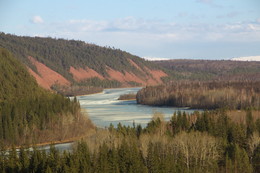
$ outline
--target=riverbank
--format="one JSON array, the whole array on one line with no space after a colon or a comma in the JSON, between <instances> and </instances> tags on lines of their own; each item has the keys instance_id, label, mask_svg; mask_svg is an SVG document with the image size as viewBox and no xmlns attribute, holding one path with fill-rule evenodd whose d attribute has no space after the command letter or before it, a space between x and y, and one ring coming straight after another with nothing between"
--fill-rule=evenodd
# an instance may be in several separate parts
<instances>
[{"instance_id":1,"label":"riverbank","mask_svg":"<svg viewBox=\"0 0 260 173\"><path fill-rule=\"evenodd\" d=\"M65 144L69 143L73 143L79 141L92 135L96 133L96 128L92 128L94 129L89 129L86 134L78 136L65 139L62 140L50 141L34 144L30 144L25 147L43 147L53 145ZM16 149L19 149L23 146L15 146ZM9 150L13 147L7 147L7 150Z\"/></svg>"},{"instance_id":2,"label":"riverbank","mask_svg":"<svg viewBox=\"0 0 260 173\"><path fill-rule=\"evenodd\" d=\"M116 89L128 89L141 88L139 89L143 88L143 86L141 87L124 87L110 88L102 88L104 89L100 92L92 93L89 94L75 95L76 97L81 96L87 96L97 94L101 94L105 91L103 90ZM72 96L70 97L75 97L73 96Z\"/></svg>"}]
</instances>

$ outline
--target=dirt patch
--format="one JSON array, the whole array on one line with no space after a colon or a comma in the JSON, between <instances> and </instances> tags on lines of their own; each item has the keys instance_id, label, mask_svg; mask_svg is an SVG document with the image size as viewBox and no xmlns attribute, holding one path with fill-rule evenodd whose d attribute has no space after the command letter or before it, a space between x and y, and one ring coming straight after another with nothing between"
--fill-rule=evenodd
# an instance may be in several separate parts
<instances>
[{"instance_id":1,"label":"dirt patch","mask_svg":"<svg viewBox=\"0 0 260 173\"><path fill-rule=\"evenodd\" d=\"M169 76L167 74L160 70L151 70L150 74L151 73L153 77L154 78L161 83L162 83L162 82L161 78L164 77Z\"/></svg>"},{"instance_id":2,"label":"dirt patch","mask_svg":"<svg viewBox=\"0 0 260 173\"><path fill-rule=\"evenodd\" d=\"M143 85L157 85L162 83L161 77L167 76L167 74L166 74L160 70L151 70L146 67L145 68L150 75L146 75L146 77L139 77L134 74L130 72L125 72L123 73L115 70L109 67L107 67L107 73L109 74L110 78L110 79L119 81L119 82L127 84L127 82L131 82L131 81L139 83Z\"/></svg>"},{"instance_id":3,"label":"dirt patch","mask_svg":"<svg viewBox=\"0 0 260 173\"><path fill-rule=\"evenodd\" d=\"M75 69L75 68L71 66L70 68L70 72L73 76L73 77L76 81L80 81L86 79L97 77L102 80L105 78L94 70L90 68L86 67L85 69L81 68Z\"/></svg>"},{"instance_id":4,"label":"dirt patch","mask_svg":"<svg viewBox=\"0 0 260 173\"><path fill-rule=\"evenodd\" d=\"M109 74L110 78L110 79L119 81L119 82L127 84L125 83L130 82L135 82L143 84L145 84L145 83L142 79L138 77L134 74L130 72L131 73L127 72L124 72L124 74L121 72L115 70L109 67L107 67L107 73Z\"/></svg>"},{"instance_id":5,"label":"dirt patch","mask_svg":"<svg viewBox=\"0 0 260 173\"><path fill-rule=\"evenodd\" d=\"M149 72L152 76L152 78L156 81L158 82L156 83L162 83L161 77L164 77L169 76L161 70L152 70L146 67L145 66L145 70Z\"/></svg>"},{"instance_id":6,"label":"dirt patch","mask_svg":"<svg viewBox=\"0 0 260 173\"><path fill-rule=\"evenodd\" d=\"M29 72L36 80L39 86L40 86L46 89L50 90L50 88L49 84L45 81L42 79L44 78L42 78L36 73L31 69L28 67L27 68Z\"/></svg>"},{"instance_id":7,"label":"dirt patch","mask_svg":"<svg viewBox=\"0 0 260 173\"><path fill-rule=\"evenodd\" d=\"M45 65L41 63L32 57L30 55L28 58L31 62L36 68L38 72L38 74L33 71L30 68L29 71L35 78L38 84L42 87L47 89L51 89L50 88L53 84L57 83L61 85L70 85L70 82L61 75L58 73L54 71Z\"/></svg>"}]
</instances>

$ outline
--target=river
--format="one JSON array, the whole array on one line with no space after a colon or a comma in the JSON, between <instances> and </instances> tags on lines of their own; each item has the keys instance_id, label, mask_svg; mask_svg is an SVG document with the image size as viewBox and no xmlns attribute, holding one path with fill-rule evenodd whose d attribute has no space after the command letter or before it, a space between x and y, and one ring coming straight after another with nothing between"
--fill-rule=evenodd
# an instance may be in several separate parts
<instances>
[{"instance_id":1,"label":"river","mask_svg":"<svg viewBox=\"0 0 260 173\"><path fill-rule=\"evenodd\" d=\"M188 113L194 111L187 108L160 107L141 105L137 104L135 100L124 101L122 100L118 100L119 96L123 94L133 93L137 93L141 88L120 88L118 89L105 89L102 93L80 96L76 96L81 106L83 113L86 113L93 123L98 127L104 128L109 126L111 122L115 127L116 127L119 122L123 125L129 126L128 125L132 126L134 121L136 125L141 124L144 128L149 121L150 121L152 117L155 112L161 112L164 116L165 120L169 120L175 111L184 111ZM67 150L71 150L72 143L68 143L64 144L58 144L54 146L60 151ZM49 150L49 146L45 146L45 147L41 149Z\"/></svg>"},{"instance_id":2,"label":"river","mask_svg":"<svg viewBox=\"0 0 260 173\"><path fill-rule=\"evenodd\" d=\"M108 127L112 123L115 127L119 122L123 125L132 126L134 121L135 124L140 124L144 127L150 121L152 117L155 112L159 112L163 114L165 118L165 120L169 120L173 113L177 111L182 111L191 112L195 111L185 108L160 107L141 105L137 104L135 100L130 100L126 101L122 100L118 100L119 96L123 94L133 93L137 93L141 88L121 88L117 89L106 89L101 93L89 95L81 96L77 97L81 106L83 112L87 113L88 116L96 126L101 127Z\"/></svg>"}]
</instances>

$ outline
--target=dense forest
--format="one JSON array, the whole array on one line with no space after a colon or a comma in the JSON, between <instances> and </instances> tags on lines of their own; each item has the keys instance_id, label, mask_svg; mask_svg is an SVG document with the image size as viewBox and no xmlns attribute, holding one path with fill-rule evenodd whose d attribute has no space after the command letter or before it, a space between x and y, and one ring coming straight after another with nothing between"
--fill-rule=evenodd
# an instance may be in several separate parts
<instances>
[{"instance_id":1,"label":"dense forest","mask_svg":"<svg viewBox=\"0 0 260 173\"><path fill-rule=\"evenodd\" d=\"M142 172L233 172L258 173L260 169L260 73L259 62L207 61L180 60L172 61L156 62L161 68L151 62L146 61L121 50L107 47L101 47L80 41L33 37L21 37L0 33L0 46L7 49L0 48L0 172ZM80 81L75 80L69 71L71 66L78 68L88 67L96 71L104 77L109 76L106 66L123 73L130 72L138 76L152 75L143 69L169 69L164 71L171 75L163 78L168 84L157 86L148 86L139 91L136 96L132 94L122 95L120 99L130 99L137 97L137 103L151 105L164 106L187 107L201 109L215 109L208 111L196 111L190 114L175 112L169 121L165 121L162 114L156 113L146 127L133 123L133 126L123 126L119 123L117 127L111 126L105 129L97 129L80 111L80 106L77 100L63 97L60 93L68 95L83 94L94 92L99 92L106 87L121 87L120 81L112 79L95 77ZM38 73L35 65L29 60L28 55L33 57L69 80L71 85L62 86L57 83L50 87L58 93L52 93L39 87L33 77L28 73L26 66ZM36 147L28 149L29 145L47 142L63 141L67 139L74 139L85 136L81 141L74 145L73 151L60 152L53 147L48 151ZM129 86L140 86L138 82L128 81ZM20 146L18 153L14 147ZM133 61L131 66L129 59ZM90 130L91 134L86 135ZM17 61L21 60L24 64Z\"/></svg>"},{"instance_id":2,"label":"dense forest","mask_svg":"<svg viewBox=\"0 0 260 173\"><path fill-rule=\"evenodd\" d=\"M193 60L189 59L185 60L186 59L180 60L173 60L155 61L153 62L169 70L172 75L171 75L170 79L179 80L198 80L202 81L215 80L224 80L228 81L241 80L260 81L260 62L241 61L219 60Z\"/></svg>"},{"instance_id":3,"label":"dense forest","mask_svg":"<svg viewBox=\"0 0 260 173\"><path fill-rule=\"evenodd\" d=\"M190 115L185 113L178 112L174 114L170 121L164 121L162 114L156 113L153 118L144 129L139 125L130 127L122 126L120 123L115 129L112 124L108 129L100 129L94 135L79 142L75 146L72 152L66 152L60 153L53 146L48 153L44 150L40 151L36 148L32 151L22 148L18 154L14 149L10 150L8 155L4 152L4 148L2 148L0 163L1 172L119 172L148 172L152 173L163 172L220 172L249 173L253 172L258 173L260 169L260 116L259 112L248 110L242 113L243 121L236 121L233 114L224 110L218 110L207 112L196 112Z\"/></svg>"},{"instance_id":4,"label":"dense forest","mask_svg":"<svg viewBox=\"0 0 260 173\"><path fill-rule=\"evenodd\" d=\"M184 81L182 82L173 82L166 85L156 86L149 86L142 89L137 93L137 101L139 104L152 105L163 106L184 107L188 107L198 109L205 109L228 108L233 110L240 109L245 109L250 107L256 109L260 109L260 81L236 81L232 82L220 81L200 82Z\"/></svg>"},{"instance_id":5,"label":"dense forest","mask_svg":"<svg viewBox=\"0 0 260 173\"><path fill-rule=\"evenodd\" d=\"M13 55L38 74L37 69L28 58L29 55L56 72L60 74L73 84L79 86L93 86L110 88L108 87L120 87L122 83L116 80L110 79L107 71L108 67L123 74L126 72L133 74L144 79L151 75L148 69L160 69L159 66L143 59L121 50L109 47L103 47L92 44L86 43L82 41L48 38L17 36L8 34L0 33L0 46L7 49L14 54ZM70 72L71 67L78 69L85 69L86 67L92 69L107 80L101 80L98 78L92 78L85 80L75 80ZM131 86L141 85L141 83L131 81L126 85Z\"/></svg>"},{"instance_id":6,"label":"dense forest","mask_svg":"<svg viewBox=\"0 0 260 173\"><path fill-rule=\"evenodd\" d=\"M6 50L0 47L0 140L2 145L20 145L64 140L70 138L82 135L86 132L87 129L92 127L92 125L80 112L80 106L76 99L71 101L69 98L65 98L58 94L54 94L39 87L34 78L30 75L25 67Z\"/></svg>"}]
</instances>

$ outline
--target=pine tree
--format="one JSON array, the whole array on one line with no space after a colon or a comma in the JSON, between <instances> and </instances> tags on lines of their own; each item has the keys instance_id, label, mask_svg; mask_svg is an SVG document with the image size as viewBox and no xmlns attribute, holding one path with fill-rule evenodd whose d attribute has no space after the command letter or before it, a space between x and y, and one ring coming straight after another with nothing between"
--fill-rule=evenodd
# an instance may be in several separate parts
<instances>
[{"instance_id":1,"label":"pine tree","mask_svg":"<svg viewBox=\"0 0 260 173\"><path fill-rule=\"evenodd\" d=\"M252 165L250 163L249 158L246 152L243 148L241 148L237 145L235 145L234 162L234 171L237 172L251 173L252 171Z\"/></svg>"},{"instance_id":2,"label":"pine tree","mask_svg":"<svg viewBox=\"0 0 260 173\"><path fill-rule=\"evenodd\" d=\"M104 145L103 143L101 147L100 145L100 147L97 160L97 172L108 172L109 168L108 157L108 151L109 151L108 147L104 142Z\"/></svg>"},{"instance_id":3,"label":"pine tree","mask_svg":"<svg viewBox=\"0 0 260 173\"><path fill-rule=\"evenodd\" d=\"M260 169L260 145L259 143L257 147L254 151L252 161L253 166L254 170L255 173L258 173Z\"/></svg>"},{"instance_id":4,"label":"pine tree","mask_svg":"<svg viewBox=\"0 0 260 173\"><path fill-rule=\"evenodd\" d=\"M153 172L154 173L159 172L159 157L158 152L159 151L155 150L154 145L153 143L149 143L148 150L147 158L146 159L147 163L147 167L149 171L149 172Z\"/></svg>"},{"instance_id":5,"label":"pine tree","mask_svg":"<svg viewBox=\"0 0 260 173\"><path fill-rule=\"evenodd\" d=\"M118 173L120 172L119 167L119 163L117 149L113 147L109 150L108 154L109 170L108 172L111 173Z\"/></svg>"},{"instance_id":6,"label":"pine tree","mask_svg":"<svg viewBox=\"0 0 260 173\"><path fill-rule=\"evenodd\" d=\"M82 141L78 143L77 147L76 154L79 160L79 172L90 172L91 168L91 163L90 152L86 143L87 142Z\"/></svg>"},{"instance_id":7,"label":"pine tree","mask_svg":"<svg viewBox=\"0 0 260 173\"><path fill-rule=\"evenodd\" d=\"M21 167L20 170L22 172L29 172L29 165L30 163L28 151L24 150L23 146L22 148L21 146L19 154L20 166Z\"/></svg>"},{"instance_id":8,"label":"pine tree","mask_svg":"<svg viewBox=\"0 0 260 173\"><path fill-rule=\"evenodd\" d=\"M7 172L18 172L19 169L18 169L20 165L19 164L19 160L17 154L17 152L14 146L13 146L11 150L12 151L9 151L8 161L7 162Z\"/></svg>"},{"instance_id":9,"label":"pine tree","mask_svg":"<svg viewBox=\"0 0 260 173\"><path fill-rule=\"evenodd\" d=\"M255 129L255 125L253 119L252 112L251 110L247 110L246 117L246 123L247 129L246 133L248 139L249 138L252 136Z\"/></svg>"}]
</instances>

